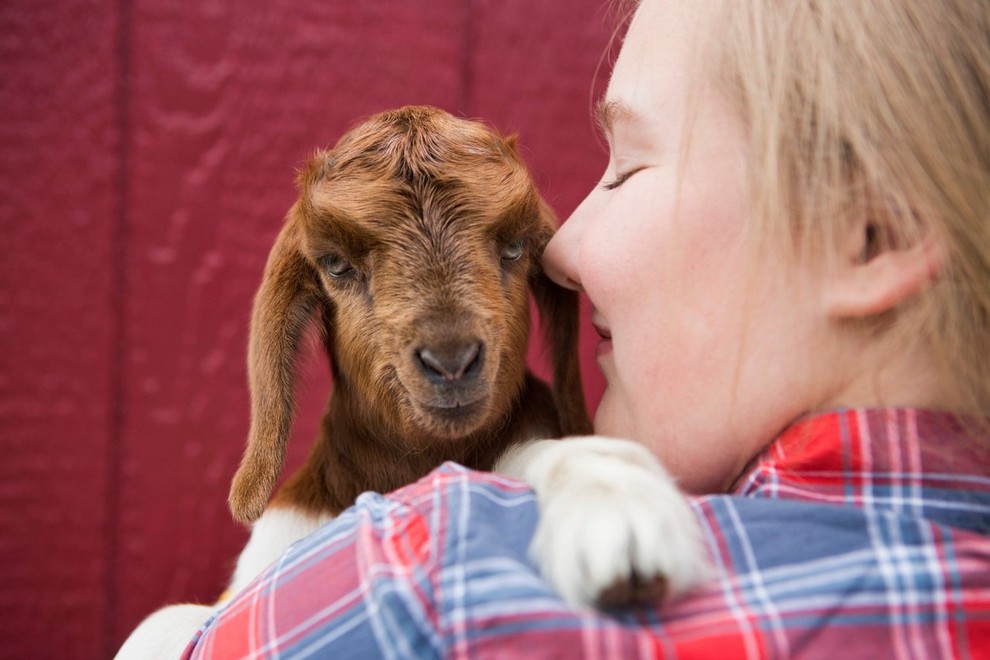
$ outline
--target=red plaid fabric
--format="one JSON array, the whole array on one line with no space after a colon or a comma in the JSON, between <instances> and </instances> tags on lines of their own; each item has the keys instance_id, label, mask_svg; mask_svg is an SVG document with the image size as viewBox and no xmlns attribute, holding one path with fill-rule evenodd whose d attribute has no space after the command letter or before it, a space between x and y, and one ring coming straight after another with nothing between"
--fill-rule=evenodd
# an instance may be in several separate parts
<instances>
[{"instance_id":1,"label":"red plaid fabric","mask_svg":"<svg viewBox=\"0 0 990 660\"><path fill-rule=\"evenodd\" d=\"M693 499L716 574L709 584L673 604L604 613L571 611L542 580L525 554L539 514L532 493L524 484L448 463L415 484L387 496L365 493L353 508L293 548L203 628L187 650L187 657L244 658L264 657L389 658L451 657L478 658L990 658L990 439L950 414L903 409L839 411L802 420L778 438L747 472L733 494Z\"/></svg>"}]
</instances>

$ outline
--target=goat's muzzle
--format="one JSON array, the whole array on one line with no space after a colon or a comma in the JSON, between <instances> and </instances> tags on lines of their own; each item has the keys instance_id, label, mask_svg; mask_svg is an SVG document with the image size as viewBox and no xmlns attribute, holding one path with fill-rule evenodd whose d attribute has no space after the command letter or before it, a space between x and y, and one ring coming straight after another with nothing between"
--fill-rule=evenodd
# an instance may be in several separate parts
<instances>
[{"instance_id":1,"label":"goat's muzzle","mask_svg":"<svg viewBox=\"0 0 990 660\"><path fill-rule=\"evenodd\" d=\"M468 383L476 378L482 367L484 345L481 341L472 339L467 341L456 341L421 347L415 350L415 356L419 369L428 380L440 386L462 384Z\"/></svg>"},{"instance_id":2,"label":"goat's muzzle","mask_svg":"<svg viewBox=\"0 0 990 660\"><path fill-rule=\"evenodd\" d=\"M424 333L435 335L414 344L407 358L410 364L405 384L419 412L420 421L434 433L452 438L469 434L485 423L490 411L492 380L491 364L485 341L472 334L443 334L438 338L435 333Z\"/></svg>"}]
</instances>

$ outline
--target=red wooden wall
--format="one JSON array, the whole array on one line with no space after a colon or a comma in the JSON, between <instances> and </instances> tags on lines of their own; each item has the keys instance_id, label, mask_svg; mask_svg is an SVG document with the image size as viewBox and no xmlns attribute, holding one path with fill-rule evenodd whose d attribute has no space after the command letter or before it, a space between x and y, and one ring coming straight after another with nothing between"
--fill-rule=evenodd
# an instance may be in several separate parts
<instances>
[{"instance_id":1,"label":"red wooden wall","mask_svg":"<svg viewBox=\"0 0 990 660\"><path fill-rule=\"evenodd\" d=\"M605 159L588 120L594 75L614 23L597 0L307 0L290 3L224 0L178 3L167 0L5 0L0 6L0 562L0 658L108 658L142 616L167 602L214 599L246 534L228 518L225 496L249 426L244 353L249 306L268 250L294 194L293 171L316 146L329 146L354 121L372 112L409 103L430 103L462 115L485 118L505 132L519 132L524 152L552 206L565 218L600 174ZM311 438L329 388L323 360L314 354L308 362L291 456L297 464ZM583 353L589 398L596 403L602 386L593 364L592 338L586 337Z\"/></svg>"}]
</instances>

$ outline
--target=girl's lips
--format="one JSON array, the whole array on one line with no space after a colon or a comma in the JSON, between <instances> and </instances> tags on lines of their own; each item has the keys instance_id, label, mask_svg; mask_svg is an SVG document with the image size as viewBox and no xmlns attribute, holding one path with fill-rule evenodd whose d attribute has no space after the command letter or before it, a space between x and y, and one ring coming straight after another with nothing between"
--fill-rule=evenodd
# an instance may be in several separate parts
<instances>
[{"instance_id":1,"label":"girl's lips","mask_svg":"<svg viewBox=\"0 0 990 660\"><path fill-rule=\"evenodd\" d=\"M612 350L612 340L610 330L596 312L592 317L592 324L595 330L601 339L596 348L596 356L600 358L605 355L610 354Z\"/></svg>"}]
</instances>

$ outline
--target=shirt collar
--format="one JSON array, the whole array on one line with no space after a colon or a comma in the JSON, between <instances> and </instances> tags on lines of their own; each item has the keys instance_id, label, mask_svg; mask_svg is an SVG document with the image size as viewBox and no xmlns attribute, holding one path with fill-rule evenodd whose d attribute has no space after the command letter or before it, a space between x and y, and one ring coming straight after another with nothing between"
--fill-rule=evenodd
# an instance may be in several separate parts
<instances>
[{"instance_id":1,"label":"shirt collar","mask_svg":"<svg viewBox=\"0 0 990 660\"><path fill-rule=\"evenodd\" d=\"M738 481L732 493L740 496L803 500L852 505L869 508L902 509L910 502L921 499L927 505L941 499L954 501L954 509L960 500L974 503L978 516L976 527L990 530L990 438L987 421L962 417L948 412L900 408L847 409L806 417L788 428L762 453Z\"/></svg>"}]
</instances>

